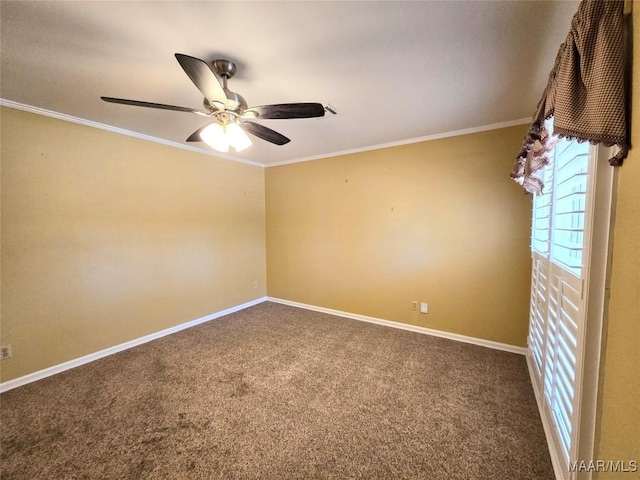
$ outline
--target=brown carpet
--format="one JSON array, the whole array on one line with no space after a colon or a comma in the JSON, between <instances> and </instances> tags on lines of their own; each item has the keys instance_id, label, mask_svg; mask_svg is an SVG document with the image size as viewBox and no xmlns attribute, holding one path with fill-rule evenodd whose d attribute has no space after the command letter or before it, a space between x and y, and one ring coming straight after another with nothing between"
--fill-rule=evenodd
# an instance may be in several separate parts
<instances>
[{"instance_id":1,"label":"brown carpet","mask_svg":"<svg viewBox=\"0 0 640 480\"><path fill-rule=\"evenodd\" d=\"M523 356L271 303L265 303L7 392L0 397L1 479L514 479L553 479L552 467Z\"/></svg>"}]
</instances>

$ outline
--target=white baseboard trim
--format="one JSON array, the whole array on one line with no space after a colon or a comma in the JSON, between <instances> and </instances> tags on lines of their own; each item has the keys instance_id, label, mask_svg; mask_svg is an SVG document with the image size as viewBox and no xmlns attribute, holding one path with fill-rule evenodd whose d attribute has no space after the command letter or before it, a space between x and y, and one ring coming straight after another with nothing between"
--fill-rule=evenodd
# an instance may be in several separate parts
<instances>
[{"instance_id":1,"label":"white baseboard trim","mask_svg":"<svg viewBox=\"0 0 640 480\"><path fill-rule=\"evenodd\" d=\"M305 309L347 318L410 331L448 339L518 354L526 355L527 351L526 347L520 347L502 343L458 334L413 325L352 313L311 305L301 303L273 297L267 297L268 301Z\"/></svg>"},{"instance_id":2,"label":"white baseboard trim","mask_svg":"<svg viewBox=\"0 0 640 480\"><path fill-rule=\"evenodd\" d=\"M195 326L267 301L267 297L262 297L257 299L181 324L112 347L72 360L11 380L0 383L0 393L4 392L71 369L128 349L148 342Z\"/></svg>"},{"instance_id":3,"label":"white baseboard trim","mask_svg":"<svg viewBox=\"0 0 640 480\"><path fill-rule=\"evenodd\" d=\"M552 432L553 427L544 413L542 400L543 400L542 393L538 387L535 376L535 367L531 353L530 353L527 348L526 359L531 382L536 400L536 402L547 442L556 480L563 480L561 463L557 451L554 447Z\"/></svg>"}]
</instances>

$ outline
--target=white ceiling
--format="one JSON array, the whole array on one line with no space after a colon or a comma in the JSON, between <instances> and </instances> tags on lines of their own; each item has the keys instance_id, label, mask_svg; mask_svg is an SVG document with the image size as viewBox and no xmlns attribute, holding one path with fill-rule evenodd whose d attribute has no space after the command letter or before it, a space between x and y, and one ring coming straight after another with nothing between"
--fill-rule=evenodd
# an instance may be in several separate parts
<instances>
[{"instance_id":1,"label":"white ceiling","mask_svg":"<svg viewBox=\"0 0 640 480\"><path fill-rule=\"evenodd\" d=\"M266 165L308 159L529 118L540 98L559 46L565 38L579 1L366 1L207 2L0 1L1 65L0 95L2 99L182 144L191 133L207 122L205 118L186 113L110 104L100 101L101 95L200 108L202 97L173 56L181 52L207 61L225 57L238 64L238 73L229 83L230 89L242 94L250 105L312 101L332 105L339 113L315 119L261 120L263 124L291 138L291 143L279 147L256 138L251 149L225 156ZM204 143L188 144L212 153Z\"/></svg>"}]
</instances>

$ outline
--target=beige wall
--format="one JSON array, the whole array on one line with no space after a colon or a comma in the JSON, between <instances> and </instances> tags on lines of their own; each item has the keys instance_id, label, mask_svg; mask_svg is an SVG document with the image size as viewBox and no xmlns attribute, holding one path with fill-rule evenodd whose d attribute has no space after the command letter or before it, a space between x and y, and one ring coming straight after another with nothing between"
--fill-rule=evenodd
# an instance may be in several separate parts
<instances>
[{"instance_id":1,"label":"beige wall","mask_svg":"<svg viewBox=\"0 0 640 480\"><path fill-rule=\"evenodd\" d=\"M2 382L263 296L265 292L265 186L263 169L192 153L7 108L1 108L2 213L1 282L2 344L12 344L14 358L2 362ZM506 178L525 127L514 128L266 169L268 295L518 345L525 345L530 265L528 247L530 199ZM632 151L619 173L609 319L605 334L596 447L596 459L640 459L639 358L640 342L640 129L640 61L634 65ZM431 303L428 316L410 311L411 299ZM640 56L640 21L635 20L634 54ZM600 474L597 478L616 478L616 474Z\"/></svg>"},{"instance_id":2,"label":"beige wall","mask_svg":"<svg viewBox=\"0 0 640 480\"><path fill-rule=\"evenodd\" d=\"M266 170L267 256L268 296L521 346L526 346L530 276L529 234L531 199L507 177L527 127L520 126L474 134L270 168ZM430 312L425 315L411 310L411 300L429 303Z\"/></svg>"},{"instance_id":3,"label":"beige wall","mask_svg":"<svg viewBox=\"0 0 640 480\"><path fill-rule=\"evenodd\" d=\"M265 296L264 169L199 154L4 107L1 111L2 211L2 331L2 344L12 344L13 358L2 362L2 382ZM255 280L259 281L259 289L252 288Z\"/></svg>"},{"instance_id":4,"label":"beige wall","mask_svg":"<svg viewBox=\"0 0 640 480\"><path fill-rule=\"evenodd\" d=\"M632 135L631 142L634 147L618 172L616 215L614 231L611 288L608 324L604 341L604 357L601 375L599 428L596 446L596 459L609 460L636 460L640 464L640 1L634 1L634 56L632 102ZM601 473L597 478L636 478L637 474Z\"/></svg>"}]
</instances>

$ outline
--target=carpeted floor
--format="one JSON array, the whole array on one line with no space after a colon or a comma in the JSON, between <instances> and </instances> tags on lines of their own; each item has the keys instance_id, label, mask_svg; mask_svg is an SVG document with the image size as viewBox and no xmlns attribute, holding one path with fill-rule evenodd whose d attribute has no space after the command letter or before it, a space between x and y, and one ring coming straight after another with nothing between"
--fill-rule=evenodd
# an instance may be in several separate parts
<instances>
[{"instance_id":1,"label":"carpeted floor","mask_svg":"<svg viewBox=\"0 0 640 480\"><path fill-rule=\"evenodd\" d=\"M0 397L1 479L26 479L492 479L554 479L553 471L523 356L271 303L265 303L7 392Z\"/></svg>"}]
</instances>

